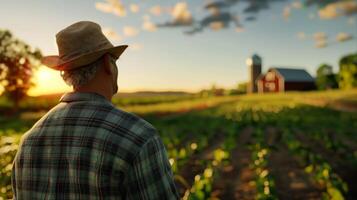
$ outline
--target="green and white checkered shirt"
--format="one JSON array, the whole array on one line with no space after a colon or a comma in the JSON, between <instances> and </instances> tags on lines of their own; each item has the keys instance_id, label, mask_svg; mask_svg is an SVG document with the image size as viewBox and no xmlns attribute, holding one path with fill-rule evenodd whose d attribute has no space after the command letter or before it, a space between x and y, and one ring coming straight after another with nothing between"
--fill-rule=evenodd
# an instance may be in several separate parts
<instances>
[{"instance_id":1,"label":"green and white checkered shirt","mask_svg":"<svg viewBox=\"0 0 357 200\"><path fill-rule=\"evenodd\" d=\"M165 148L154 127L142 119L134 115L115 108L112 104L103 97L94 93L66 93L61 99L61 102L43 117L22 137L21 143L13 164L12 181L15 199L142 199L179 199L178 194L174 183L171 169Z\"/></svg>"}]
</instances>

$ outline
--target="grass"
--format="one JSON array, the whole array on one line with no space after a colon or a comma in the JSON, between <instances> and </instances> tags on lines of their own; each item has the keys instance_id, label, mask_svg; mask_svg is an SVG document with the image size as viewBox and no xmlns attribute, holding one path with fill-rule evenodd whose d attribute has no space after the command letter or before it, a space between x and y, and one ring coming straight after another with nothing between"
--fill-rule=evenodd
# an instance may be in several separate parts
<instances>
[{"instance_id":1,"label":"grass","mask_svg":"<svg viewBox=\"0 0 357 200\"><path fill-rule=\"evenodd\" d=\"M150 100L146 99L132 100L117 107L132 112L142 116L156 127L167 149L169 158L173 168L180 193L186 199L193 199L222 198L229 188L226 184L251 190L256 199L285 199L284 194L301 194L296 190L292 189L282 190L290 183L271 172L276 160L284 160L285 158L279 157L272 160L269 154L276 154L288 148L288 154L300 165L288 166L296 171L302 171L316 190L312 189L313 194L325 199L333 199L356 198L356 182L350 172L357 167L357 137L354 132L357 128L357 117L356 113L344 112L345 108L351 109L357 107L357 89L344 91L338 90L306 92L292 92L276 94L251 94L247 95L200 98L189 96L180 97L174 96L165 100L166 97L156 97ZM46 112L47 107L55 103L57 98L39 99L33 98L25 107L25 111L11 117L0 115L0 151L2 155L0 161L0 197L7 198L12 198L10 181L11 163L18 147L19 139L24 132L39 118ZM249 157L233 157L238 138L246 129L253 129L253 134L247 136L247 143L238 149L246 148ZM247 172L251 171L252 177L246 183L241 181L233 182L239 179L239 172L233 172L241 168L234 159L251 159L250 164L246 166ZM48 103L39 112L30 106L41 107L36 104L43 101ZM9 103L0 98L1 107ZM222 159L217 157L217 152L227 156ZM232 196L226 196L222 199L230 199ZM274 127L273 135L269 130ZM225 169L234 169L232 173ZM225 176L230 178L222 182ZM309 142L301 142L302 138ZM223 191L217 192L221 186ZM267 154L261 154L267 150Z\"/></svg>"}]
</instances>

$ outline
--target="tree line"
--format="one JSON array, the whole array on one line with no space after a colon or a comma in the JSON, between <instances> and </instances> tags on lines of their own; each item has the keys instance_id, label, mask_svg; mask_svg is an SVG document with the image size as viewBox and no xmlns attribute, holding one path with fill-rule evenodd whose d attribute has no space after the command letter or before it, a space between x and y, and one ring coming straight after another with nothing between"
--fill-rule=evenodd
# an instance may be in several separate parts
<instances>
[{"instance_id":1,"label":"tree line","mask_svg":"<svg viewBox=\"0 0 357 200\"><path fill-rule=\"evenodd\" d=\"M333 71L333 67L331 65L327 64L322 64L317 68L316 75L316 83L317 89L321 90L334 89L338 88L343 89L348 89L352 88L357 87L357 53L353 53L345 56L340 59L339 64L339 69L338 73L334 73Z\"/></svg>"}]
</instances>

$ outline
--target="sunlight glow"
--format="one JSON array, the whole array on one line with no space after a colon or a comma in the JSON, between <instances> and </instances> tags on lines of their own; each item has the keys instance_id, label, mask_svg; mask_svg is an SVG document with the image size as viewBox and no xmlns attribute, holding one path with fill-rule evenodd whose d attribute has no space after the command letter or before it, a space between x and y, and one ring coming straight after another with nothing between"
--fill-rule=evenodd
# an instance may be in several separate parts
<instances>
[{"instance_id":1,"label":"sunlight glow","mask_svg":"<svg viewBox=\"0 0 357 200\"><path fill-rule=\"evenodd\" d=\"M61 77L60 76L59 72L46 67L47 66L41 66L37 72L36 73L34 79L36 86L31 89L30 90L28 94L31 96L36 96L46 94L61 93L71 91L71 87L65 84Z\"/></svg>"}]
</instances>

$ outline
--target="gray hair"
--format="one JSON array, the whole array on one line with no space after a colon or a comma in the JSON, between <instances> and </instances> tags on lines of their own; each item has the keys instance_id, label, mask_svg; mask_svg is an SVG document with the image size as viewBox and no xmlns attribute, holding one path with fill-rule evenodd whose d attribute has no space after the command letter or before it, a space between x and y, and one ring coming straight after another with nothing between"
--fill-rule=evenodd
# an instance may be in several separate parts
<instances>
[{"instance_id":1,"label":"gray hair","mask_svg":"<svg viewBox=\"0 0 357 200\"><path fill-rule=\"evenodd\" d=\"M87 65L81 67L77 69L66 71L61 71L61 75L63 79L66 83L67 85L72 86L75 88L77 88L87 83L92 79L93 79L96 73L103 62L103 57L101 57L101 58Z\"/></svg>"}]
</instances>

